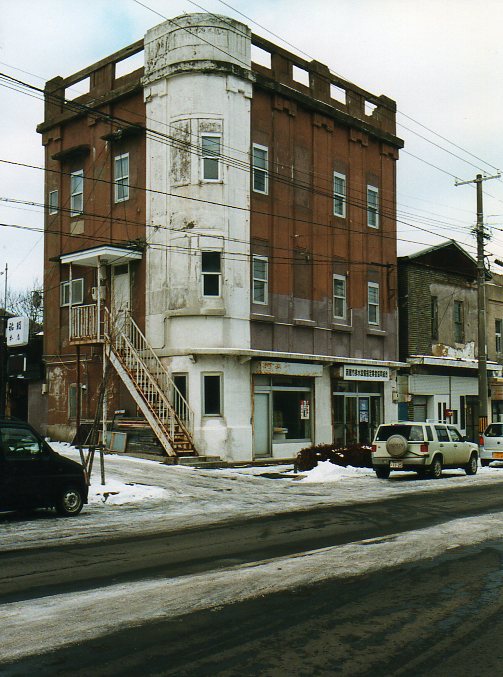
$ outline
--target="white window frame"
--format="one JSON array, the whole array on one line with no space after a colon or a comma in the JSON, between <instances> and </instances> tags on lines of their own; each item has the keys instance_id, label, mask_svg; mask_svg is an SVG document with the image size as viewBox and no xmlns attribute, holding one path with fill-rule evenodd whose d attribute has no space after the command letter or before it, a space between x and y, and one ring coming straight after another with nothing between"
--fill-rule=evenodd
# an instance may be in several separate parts
<instances>
[{"instance_id":1,"label":"white window frame","mask_svg":"<svg viewBox=\"0 0 503 677\"><path fill-rule=\"evenodd\" d=\"M49 192L48 197L48 211L49 215L53 215L58 213L59 205L59 192L57 189Z\"/></svg>"},{"instance_id":2,"label":"white window frame","mask_svg":"<svg viewBox=\"0 0 503 677\"><path fill-rule=\"evenodd\" d=\"M72 172L70 176L70 216L77 216L83 214L84 200L84 170L77 170L79 171ZM80 184L80 190L76 190L74 183L76 178L81 179Z\"/></svg>"},{"instance_id":3,"label":"white window frame","mask_svg":"<svg viewBox=\"0 0 503 677\"><path fill-rule=\"evenodd\" d=\"M202 181L207 182L217 182L221 181L221 171L222 149L222 134L218 133L205 133L201 135L201 173ZM217 155L211 153L207 154L204 153L203 142L204 138L219 138L219 151ZM205 160L214 160L216 159L217 163L217 178L207 178L205 175Z\"/></svg>"},{"instance_id":4,"label":"white window frame","mask_svg":"<svg viewBox=\"0 0 503 677\"><path fill-rule=\"evenodd\" d=\"M70 306L70 295L71 297L71 305L79 305L83 304L84 294L84 282L83 278L77 278L70 281L64 281L60 283L60 306L63 307ZM72 285L71 294L70 293L70 284Z\"/></svg>"},{"instance_id":5,"label":"white window frame","mask_svg":"<svg viewBox=\"0 0 503 677\"><path fill-rule=\"evenodd\" d=\"M263 305L268 305L268 257L259 255L253 255L252 260L252 297L253 303ZM265 263L265 274L263 278L256 273L255 266L255 261L261 261ZM264 300L258 300L256 296L256 292L259 288L263 288L263 294Z\"/></svg>"},{"instance_id":6,"label":"white window frame","mask_svg":"<svg viewBox=\"0 0 503 677\"><path fill-rule=\"evenodd\" d=\"M201 252L201 289L203 298L216 298L221 297L222 293L222 252L213 250L205 250ZM220 264L219 271L205 271L203 268L203 254L218 254ZM205 276L214 276L218 277L218 294L205 294Z\"/></svg>"},{"instance_id":7,"label":"white window frame","mask_svg":"<svg viewBox=\"0 0 503 677\"><path fill-rule=\"evenodd\" d=\"M338 319L346 320L347 316L347 277L343 275L333 274L333 318ZM344 286L343 295L336 294L335 285L335 281L342 281ZM336 299L342 299L343 305L343 315L336 314Z\"/></svg>"},{"instance_id":8,"label":"white window frame","mask_svg":"<svg viewBox=\"0 0 503 677\"><path fill-rule=\"evenodd\" d=\"M379 229L379 189L376 187L369 184L367 186L367 223L368 227Z\"/></svg>"},{"instance_id":9,"label":"white window frame","mask_svg":"<svg viewBox=\"0 0 503 677\"><path fill-rule=\"evenodd\" d=\"M254 143L252 147L252 185L253 191L259 193L267 195L268 194L269 178L269 151L267 146ZM262 151L265 155L265 168L261 167L256 164L256 159L255 150ZM256 187L255 179L257 175L263 176L263 180L265 188L262 190Z\"/></svg>"},{"instance_id":10,"label":"white window frame","mask_svg":"<svg viewBox=\"0 0 503 677\"><path fill-rule=\"evenodd\" d=\"M114 158L114 175L115 197L115 203L123 202L129 200L129 153L124 153ZM123 174L118 172L118 167L121 167L123 159L127 159L127 172ZM123 197L119 197L119 189L121 186L123 193Z\"/></svg>"},{"instance_id":11,"label":"white window frame","mask_svg":"<svg viewBox=\"0 0 503 677\"><path fill-rule=\"evenodd\" d=\"M345 218L346 214L346 175L338 172L333 171L333 214L338 217ZM343 181L343 192L337 191L336 188L336 180L338 179ZM339 203L341 208L339 208Z\"/></svg>"},{"instance_id":12,"label":"white window frame","mask_svg":"<svg viewBox=\"0 0 503 677\"><path fill-rule=\"evenodd\" d=\"M380 322L380 287L379 283L372 282L368 282L367 306L368 310L368 324L375 326L379 326ZM370 289L377 289L377 303L371 302L370 295ZM371 307L375 308L375 320L371 320L371 315L370 311Z\"/></svg>"},{"instance_id":13,"label":"white window frame","mask_svg":"<svg viewBox=\"0 0 503 677\"><path fill-rule=\"evenodd\" d=\"M203 372L201 375L201 401L202 417L221 417L223 414L223 372ZM219 413L207 413L206 410L205 387L205 377L219 377Z\"/></svg>"}]
</instances>

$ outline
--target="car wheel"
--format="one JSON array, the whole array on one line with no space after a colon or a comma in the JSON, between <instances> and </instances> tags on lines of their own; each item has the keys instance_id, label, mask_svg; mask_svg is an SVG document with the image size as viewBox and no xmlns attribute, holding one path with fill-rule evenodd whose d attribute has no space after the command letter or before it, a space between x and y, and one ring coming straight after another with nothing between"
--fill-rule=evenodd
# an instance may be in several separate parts
<instances>
[{"instance_id":1,"label":"car wheel","mask_svg":"<svg viewBox=\"0 0 503 677\"><path fill-rule=\"evenodd\" d=\"M440 457L436 456L433 460L431 464L429 472L430 476L434 479L439 479L442 475L442 462Z\"/></svg>"},{"instance_id":2,"label":"car wheel","mask_svg":"<svg viewBox=\"0 0 503 677\"><path fill-rule=\"evenodd\" d=\"M385 466L381 467L377 467L376 466L375 471L377 478L382 479L388 479L390 475L390 471L389 467L383 467Z\"/></svg>"},{"instance_id":3,"label":"car wheel","mask_svg":"<svg viewBox=\"0 0 503 677\"><path fill-rule=\"evenodd\" d=\"M478 460L477 455L476 453L472 453L470 460L467 466L465 466L465 471L467 475L474 475L477 473L478 465Z\"/></svg>"},{"instance_id":4,"label":"car wheel","mask_svg":"<svg viewBox=\"0 0 503 677\"><path fill-rule=\"evenodd\" d=\"M81 490L75 487L67 487L61 491L55 506L58 513L63 516L73 516L77 515L81 512L83 505L83 498Z\"/></svg>"},{"instance_id":5,"label":"car wheel","mask_svg":"<svg viewBox=\"0 0 503 677\"><path fill-rule=\"evenodd\" d=\"M491 462L491 460L485 459L480 459L481 468L482 467L488 467Z\"/></svg>"}]
</instances>

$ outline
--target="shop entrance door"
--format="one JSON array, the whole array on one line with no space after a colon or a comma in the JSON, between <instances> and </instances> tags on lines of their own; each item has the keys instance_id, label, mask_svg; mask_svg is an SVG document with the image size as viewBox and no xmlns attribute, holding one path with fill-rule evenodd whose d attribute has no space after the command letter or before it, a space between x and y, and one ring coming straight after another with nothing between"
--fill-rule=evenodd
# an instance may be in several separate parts
<instances>
[{"instance_id":1,"label":"shop entrance door","mask_svg":"<svg viewBox=\"0 0 503 677\"><path fill-rule=\"evenodd\" d=\"M271 393L254 393L254 424L253 428L254 446L254 454L255 458L259 458L270 457L272 453L271 444Z\"/></svg>"},{"instance_id":2,"label":"shop entrance door","mask_svg":"<svg viewBox=\"0 0 503 677\"><path fill-rule=\"evenodd\" d=\"M380 422L380 402L379 397L361 396L354 394L334 395L334 441L339 444L341 443L348 445L360 443L365 445L370 444L376 429ZM341 410L342 401L345 403L343 409L344 413L343 421L341 421Z\"/></svg>"}]
</instances>

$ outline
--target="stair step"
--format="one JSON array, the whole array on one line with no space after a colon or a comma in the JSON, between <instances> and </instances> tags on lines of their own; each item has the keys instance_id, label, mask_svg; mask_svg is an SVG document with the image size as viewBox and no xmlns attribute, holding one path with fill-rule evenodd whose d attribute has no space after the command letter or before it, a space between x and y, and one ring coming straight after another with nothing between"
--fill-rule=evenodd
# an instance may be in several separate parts
<instances>
[{"instance_id":1,"label":"stair step","mask_svg":"<svg viewBox=\"0 0 503 677\"><path fill-rule=\"evenodd\" d=\"M185 456L183 457L178 457L178 464L180 465L196 467L221 467L223 462L221 458L217 456Z\"/></svg>"}]
</instances>

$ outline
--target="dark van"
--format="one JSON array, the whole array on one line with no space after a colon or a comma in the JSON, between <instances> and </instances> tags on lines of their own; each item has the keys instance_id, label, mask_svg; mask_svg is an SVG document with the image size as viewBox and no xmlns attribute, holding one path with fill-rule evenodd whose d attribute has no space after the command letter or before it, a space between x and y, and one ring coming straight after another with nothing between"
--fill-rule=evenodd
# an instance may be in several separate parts
<instances>
[{"instance_id":1,"label":"dark van","mask_svg":"<svg viewBox=\"0 0 503 677\"><path fill-rule=\"evenodd\" d=\"M60 515L71 516L79 514L88 497L88 488L83 469L81 465L54 452L38 433L28 424L20 421L0 419L0 510L12 510L43 507L48 508L55 508Z\"/></svg>"}]
</instances>

